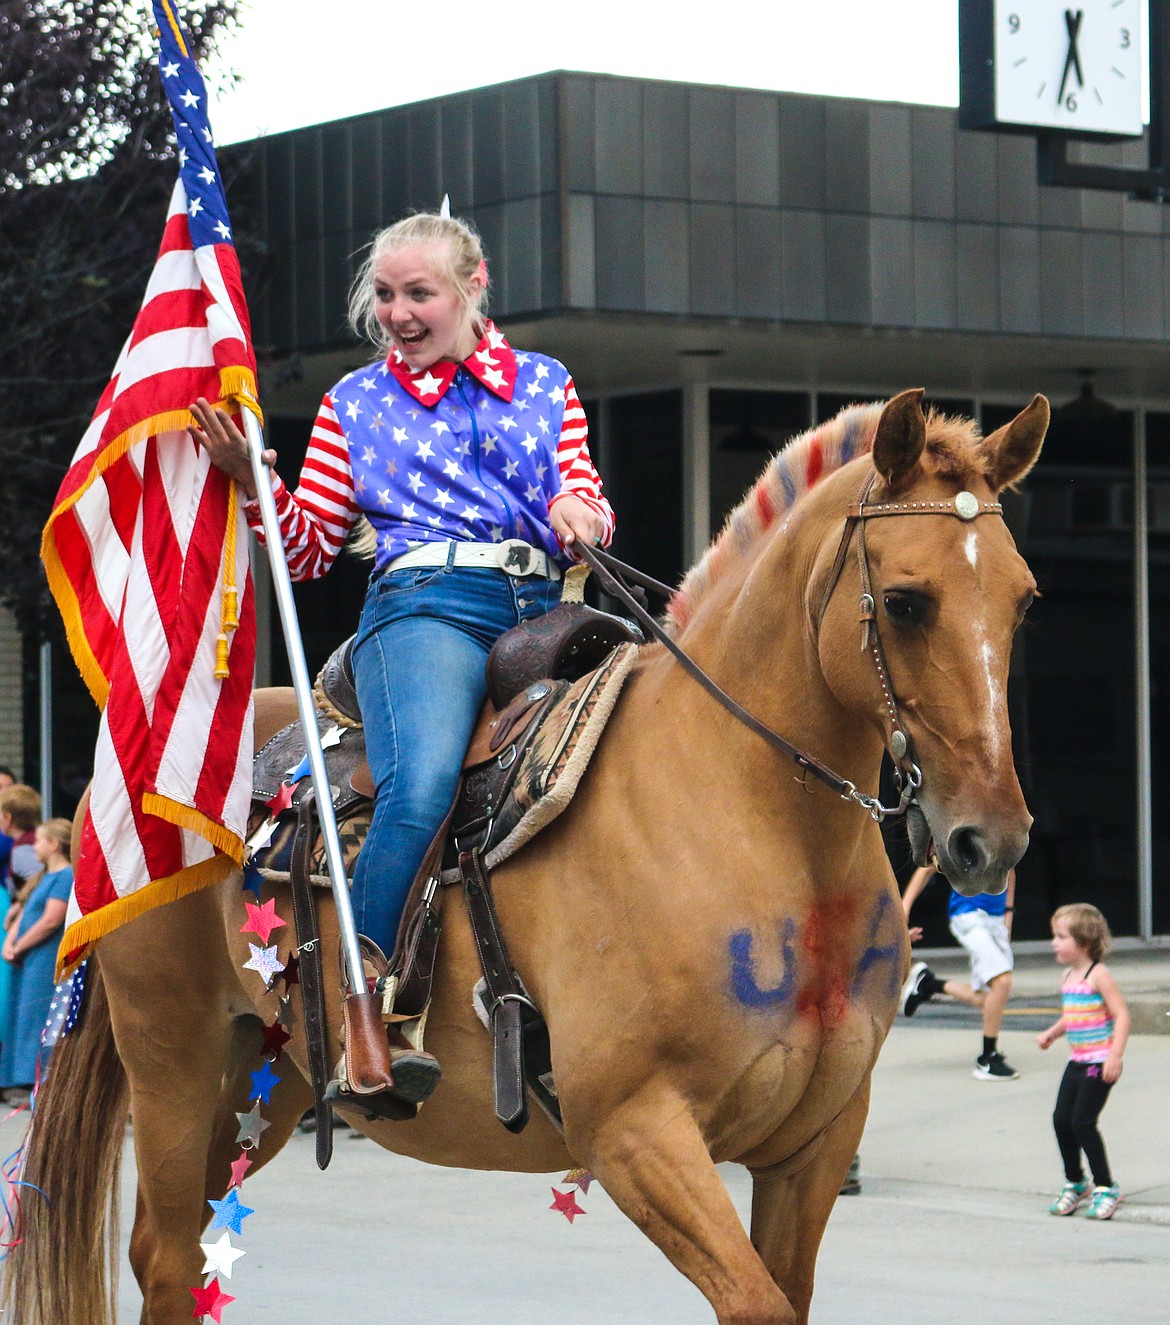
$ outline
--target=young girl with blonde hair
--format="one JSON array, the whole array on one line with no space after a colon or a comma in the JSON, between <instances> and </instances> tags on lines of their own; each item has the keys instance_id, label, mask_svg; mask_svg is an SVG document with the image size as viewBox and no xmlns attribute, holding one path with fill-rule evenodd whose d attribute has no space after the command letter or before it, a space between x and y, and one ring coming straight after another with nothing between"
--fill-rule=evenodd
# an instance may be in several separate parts
<instances>
[{"instance_id":1,"label":"young girl with blonde hair","mask_svg":"<svg viewBox=\"0 0 1170 1325\"><path fill-rule=\"evenodd\" d=\"M1102 959L1112 941L1109 926L1099 909L1087 903L1061 906L1052 916L1052 947L1057 960L1067 967L1062 989L1062 1017L1036 1037L1040 1048L1046 1050L1063 1034L1069 1039L1070 1058L1058 1091L1053 1123L1065 1170L1066 1182L1050 1207L1051 1214L1069 1216L1088 1198L1087 1218L1101 1220L1111 1219L1120 1199L1097 1123L1114 1083L1120 1078L1130 1025L1128 1007ZM1094 1185L1091 1194L1081 1155L1087 1158Z\"/></svg>"}]
</instances>

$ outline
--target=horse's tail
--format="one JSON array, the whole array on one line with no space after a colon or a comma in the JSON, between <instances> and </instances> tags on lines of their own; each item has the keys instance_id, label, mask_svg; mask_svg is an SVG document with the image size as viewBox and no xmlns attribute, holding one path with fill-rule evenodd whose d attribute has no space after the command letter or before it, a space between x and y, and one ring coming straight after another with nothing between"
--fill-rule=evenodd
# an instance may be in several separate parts
<instances>
[{"instance_id":1,"label":"horse's tail","mask_svg":"<svg viewBox=\"0 0 1170 1325\"><path fill-rule=\"evenodd\" d=\"M90 960L83 1013L73 1031L58 1042L37 1095L24 1163L24 1187L19 1187L19 1221L12 1234L18 1244L8 1258L2 1296L4 1318L25 1325L112 1325L116 1318L117 1270L119 1255L119 1179L129 1101L128 1081L115 1045L106 994L97 961Z\"/></svg>"}]
</instances>

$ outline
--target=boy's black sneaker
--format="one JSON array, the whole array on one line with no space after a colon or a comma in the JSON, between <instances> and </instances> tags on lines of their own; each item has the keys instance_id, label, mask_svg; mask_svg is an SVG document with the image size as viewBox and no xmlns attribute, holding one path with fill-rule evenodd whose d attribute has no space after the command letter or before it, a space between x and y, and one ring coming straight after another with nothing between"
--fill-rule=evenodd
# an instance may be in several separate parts
<instances>
[{"instance_id":1,"label":"boy's black sneaker","mask_svg":"<svg viewBox=\"0 0 1170 1325\"><path fill-rule=\"evenodd\" d=\"M901 989L900 1002L900 1012L907 1017L913 1016L917 1009L922 1003L929 1002L933 995L923 992L923 984L933 983L935 978L924 961L912 964L907 978Z\"/></svg>"},{"instance_id":2,"label":"boy's black sneaker","mask_svg":"<svg viewBox=\"0 0 1170 1325\"><path fill-rule=\"evenodd\" d=\"M973 1076L980 1080L1005 1081L1017 1079L1020 1075L1018 1071L1011 1067L1000 1051L994 1051L988 1055L982 1055L977 1058Z\"/></svg>"}]
</instances>

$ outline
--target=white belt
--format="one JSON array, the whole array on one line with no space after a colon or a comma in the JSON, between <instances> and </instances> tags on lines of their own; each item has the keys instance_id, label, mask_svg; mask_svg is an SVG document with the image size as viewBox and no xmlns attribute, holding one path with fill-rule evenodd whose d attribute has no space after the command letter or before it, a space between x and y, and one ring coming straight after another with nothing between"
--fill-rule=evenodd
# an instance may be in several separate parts
<instances>
[{"instance_id":1,"label":"white belt","mask_svg":"<svg viewBox=\"0 0 1170 1325\"><path fill-rule=\"evenodd\" d=\"M518 538L496 543L482 543L454 541L454 555L452 564L457 567L491 567L517 577L536 575L555 581L561 578L560 568L545 552ZM389 562L384 573L416 567L443 566L448 564L452 542L444 541L423 544Z\"/></svg>"}]
</instances>

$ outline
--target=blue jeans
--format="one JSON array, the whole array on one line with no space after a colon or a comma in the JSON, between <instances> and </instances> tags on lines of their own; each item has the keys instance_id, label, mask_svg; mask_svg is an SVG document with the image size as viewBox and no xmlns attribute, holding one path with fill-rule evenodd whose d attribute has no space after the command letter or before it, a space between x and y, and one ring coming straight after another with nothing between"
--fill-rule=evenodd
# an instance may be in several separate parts
<instances>
[{"instance_id":1,"label":"blue jeans","mask_svg":"<svg viewBox=\"0 0 1170 1325\"><path fill-rule=\"evenodd\" d=\"M545 613L559 603L561 584L538 577L515 578L495 569L446 566L390 571L370 583L356 636L354 667L376 800L370 829L357 861L351 895L357 929L391 952L409 890L427 849L453 799L467 745L486 696L485 663L492 643L509 628Z\"/></svg>"}]
</instances>

